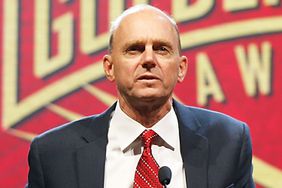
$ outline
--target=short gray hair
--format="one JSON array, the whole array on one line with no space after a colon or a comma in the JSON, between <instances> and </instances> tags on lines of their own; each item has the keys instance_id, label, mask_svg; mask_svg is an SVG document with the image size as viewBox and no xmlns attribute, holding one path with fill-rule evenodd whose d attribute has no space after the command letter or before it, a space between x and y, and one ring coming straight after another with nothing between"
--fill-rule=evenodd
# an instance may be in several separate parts
<instances>
[{"instance_id":1,"label":"short gray hair","mask_svg":"<svg viewBox=\"0 0 282 188\"><path fill-rule=\"evenodd\" d=\"M114 33L119 26L123 19L127 16L131 14L135 13L139 11L146 10L153 10L159 13L168 19L169 21L175 29L177 34L178 39L178 43L179 53L181 52L181 45L179 33L178 27L174 19L166 13L158 8L155 7L150 5L144 4L140 4L131 7L127 9L118 17L111 23L110 31L110 35L108 49L110 53L112 51L113 43Z\"/></svg>"}]
</instances>

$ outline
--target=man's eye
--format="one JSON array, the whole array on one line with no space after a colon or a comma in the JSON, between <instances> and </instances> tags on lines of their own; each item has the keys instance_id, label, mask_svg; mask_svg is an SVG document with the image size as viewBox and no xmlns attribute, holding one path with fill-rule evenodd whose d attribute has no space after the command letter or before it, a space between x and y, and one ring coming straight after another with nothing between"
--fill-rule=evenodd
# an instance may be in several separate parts
<instances>
[{"instance_id":1,"label":"man's eye","mask_svg":"<svg viewBox=\"0 0 282 188\"><path fill-rule=\"evenodd\" d=\"M167 51L167 48L163 46L162 46L158 49L161 51Z\"/></svg>"},{"instance_id":2,"label":"man's eye","mask_svg":"<svg viewBox=\"0 0 282 188\"><path fill-rule=\"evenodd\" d=\"M167 47L163 46L159 46L155 48L155 51L161 54L168 54L169 53L169 49Z\"/></svg>"},{"instance_id":3,"label":"man's eye","mask_svg":"<svg viewBox=\"0 0 282 188\"><path fill-rule=\"evenodd\" d=\"M136 53L143 52L144 51L144 47L140 46L132 46L128 48L127 48L126 52L129 53Z\"/></svg>"},{"instance_id":4,"label":"man's eye","mask_svg":"<svg viewBox=\"0 0 282 188\"><path fill-rule=\"evenodd\" d=\"M134 47L130 48L126 51L139 51L138 48Z\"/></svg>"}]
</instances>

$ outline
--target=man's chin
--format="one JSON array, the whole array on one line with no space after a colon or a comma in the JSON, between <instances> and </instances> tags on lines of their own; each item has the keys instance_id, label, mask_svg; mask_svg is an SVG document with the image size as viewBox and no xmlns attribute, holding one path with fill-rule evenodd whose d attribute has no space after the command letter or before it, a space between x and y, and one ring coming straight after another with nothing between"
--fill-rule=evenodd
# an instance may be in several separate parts
<instances>
[{"instance_id":1,"label":"man's chin","mask_svg":"<svg viewBox=\"0 0 282 188\"><path fill-rule=\"evenodd\" d=\"M147 100L151 101L149 100L156 100L163 97L163 95L161 95L158 93L151 92L149 93L150 92L147 93L143 92L145 93L141 93L137 95L136 96L137 99L148 101Z\"/></svg>"},{"instance_id":2,"label":"man's chin","mask_svg":"<svg viewBox=\"0 0 282 188\"><path fill-rule=\"evenodd\" d=\"M170 96L166 96L158 94L148 94L144 95L145 94L136 96L135 97L136 102L150 103L154 103L164 101L170 98L168 97Z\"/></svg>"}]
</instances>

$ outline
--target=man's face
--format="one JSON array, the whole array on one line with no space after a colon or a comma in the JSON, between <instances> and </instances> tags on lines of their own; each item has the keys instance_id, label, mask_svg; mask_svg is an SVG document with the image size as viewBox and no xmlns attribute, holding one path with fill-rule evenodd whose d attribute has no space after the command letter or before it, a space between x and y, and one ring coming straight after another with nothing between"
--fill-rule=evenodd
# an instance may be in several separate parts
<instances>
[{"instance_id":1,"label":"man's face","mask_svg":"<svg viewBox=\"0 0 282 188\"><path fill-rule=\"evenodd\" d=\"M163 97L167 98L171 96L174 87L177 81L181 82L184 78L186 72L187 60L184 56L180 57L178 46L177 32L170 22L164 16L152 11L145 10L140 12L134 13L125 17L115 32L112 47L112 53L104 58L104 66L106 74L109 80L116 82L120 97L127 99L132 99L150 101Z\"/></svg>"}]
</instances>

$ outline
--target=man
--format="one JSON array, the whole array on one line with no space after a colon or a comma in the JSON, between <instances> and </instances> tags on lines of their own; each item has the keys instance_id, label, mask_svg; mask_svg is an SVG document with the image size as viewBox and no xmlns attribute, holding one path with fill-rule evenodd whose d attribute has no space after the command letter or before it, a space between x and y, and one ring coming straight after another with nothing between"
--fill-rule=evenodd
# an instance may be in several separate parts
<instances>
[{"instance_id":1,"label":"man","mask_svg":"<svg viewBox=\"0 0 282 188\"><path fill-rule=\"evenodd\" d=\"M174 21L159 9L148 5L133 7L124 12L112 25L109 52L103 59L105 73L108 80L116 83L118 94L118 101L104 113L85 118L62 126L45 133L35 138L31 145L29 156L29 187L48 187L52 188L73 187L93 188L134 187L161 187L160 183L156 181L158 168L162 166L168 166L172 171L171 183L167 187L176 188L222 188L226 187L247 188L254 187L252 176L252 152L249 131L247 125L228 116L219 113L197 108L184 106L172 99L172 92L177 82L182 82L186 74L187 66L187 58L181 55L181 48L178 30ZM149 142L144 134L152 133L149 137ZM142 169L146 167L148 171Z\"/></svg>"}]
</instances>

